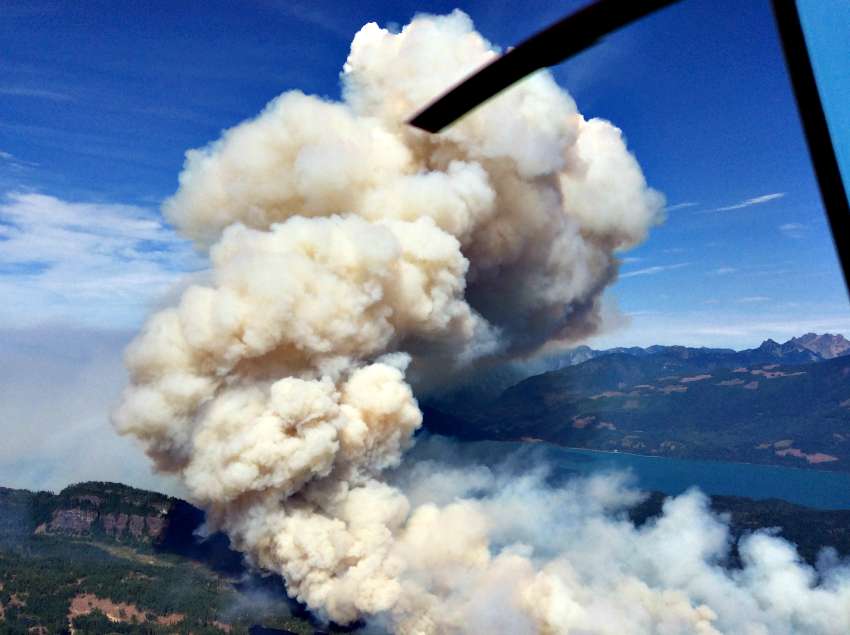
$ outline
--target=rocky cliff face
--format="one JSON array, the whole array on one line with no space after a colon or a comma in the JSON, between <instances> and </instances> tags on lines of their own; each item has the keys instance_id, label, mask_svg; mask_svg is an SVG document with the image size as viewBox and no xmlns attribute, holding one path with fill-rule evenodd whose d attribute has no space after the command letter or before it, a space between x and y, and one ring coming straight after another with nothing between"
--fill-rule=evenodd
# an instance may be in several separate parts
<instances>
[{"instance_id":1,"label":"rocky cliff face","mask_svg":"<svg viewBox=\"0 0 850 635\"><path fill-rule=\"evenodd\" d=\"M138 539L145 537L155 539L159 538L165 525L164 515L160 516L154 515L142 516L137 514L113 513L107 513L100 518L105 533L116 538L121 538L126 532Z\"/></svg>"},{"instance_id":2,"label":"rocky cliff face","mask_svg":"<svg viewBox=\"0 0 850 635\"><path fill-rule=\"evenodd\" d=\"M137 540L151 540L156 541L161 535L166 523L165 514L143 516L138 514L114 513L100 513L96 511L77 508L55 510L49 523L41 524L36 529L37 533L44 534L67 534L82 535L100 532L119 540L131 537Z\"/></svg>"},{"instance_id":3,"label":"rocky cliff face","mask_svg":"<svg viewBox=\"0 0 850 635\"><path fill-rule=\"evenodd\" d=\"M34 533L46 535L103 536L120 541L143 542L159 542L168 526L168 515L177 501L168 497L112 483L83 483L71 486L56 495L44 492L34 495L30 504L35 525Z\"/></svg>"},{"instance_id":4,"label":"rocky cliff face","mask_svg":"<svg viewBox=\"0 0 850 635\"><path fill-rule=\"evenodd\" d=\"M786 344L794 343L800 347L813 351L825 359L830 359L845 355L850 354L850 342L844 336L839 334L835 335L827 333L820 335L813 333L807 333L805 335L791 339Z\"/></svg>"},{"instance_id":5,"label":"rocky cliff face","mask_svg":"<svg viewBox=\"0 0 850 635\"><path fill-rule=\"evenodd\" d=\"M93 523L97 518L98 514L92 510L74 509L58 509L53 512L52 518L49 524L42 533L65 533L82 534L90 531Z\"/></svg>"}]
</instances>

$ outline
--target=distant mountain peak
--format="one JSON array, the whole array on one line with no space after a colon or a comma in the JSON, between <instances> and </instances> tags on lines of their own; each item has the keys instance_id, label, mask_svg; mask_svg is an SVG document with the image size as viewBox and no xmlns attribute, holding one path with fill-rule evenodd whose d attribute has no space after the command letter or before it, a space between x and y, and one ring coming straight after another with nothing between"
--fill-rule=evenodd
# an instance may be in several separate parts
<instances>
[{"instance_id":1,"label":"distant mountain peak","mask_svg":"<svg viewBox=\"0 0 850 635\"><path fill-rule=\"evenodd\" d=\"M775 359L784 363L804 363L826 359L816 351L802 345L793 339L781 344L771 338L767 338L757 349L751 349L753 353ZM747 351L741 351L744 355Z\"/></svg>"},{"instance_id":2,"label":"distant mountain peak","mask_svg":"<svg viewBox=\"0 0 850 635\"><path fill-rule=\"evenodd\" d=\"M788 340L784 346L791 345L809 350L817 354L826 359L830 359L845 355L850 354L850 342L843 335L827 333L823 334L810 333Z\"/></svg>"}]
</instances>

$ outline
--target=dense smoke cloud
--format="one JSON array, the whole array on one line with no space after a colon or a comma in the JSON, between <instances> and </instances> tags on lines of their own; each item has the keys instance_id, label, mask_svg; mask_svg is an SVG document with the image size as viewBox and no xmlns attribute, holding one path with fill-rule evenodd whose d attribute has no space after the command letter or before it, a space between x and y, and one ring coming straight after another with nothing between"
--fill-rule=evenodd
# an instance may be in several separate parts
<instances>
[{"instance_id":1,"label":"dense smoke cloud","mask_svg":"<svg viewBox=\"0 0 850 635\"><path fill-rule=\"evenodd\" d=\"M663 199L649 188L617 129L605 121L584 119L548 73L537 73L435 137L404 125L409 114L495 53L460 12L446 17L420 16L396 34L369 23L356 36L342 74L344 101L337 104L292 91L277 98L259 116L228 131L213 145L189 153L178 191L164 209L177 228L210 252L211 283L190 286L176 306L154 314L126 354L132 382L113 418L119 431L140 438L160 470L179 475L193 497L257 566L283 574L291 594L338 623L374 616L399 633L484 633L498 620L509 618L510 632L716 632L723 619L750 634L803 623L798 604L783 603L777 619L754 595L745 611L730 594L775 584L763 560L778 561L797 587L812 583L774 540L762 537L752 539L752 566L734 580L710 564L724 542L724 527L708 515L698 494L674 501L654 530L643 533L607 515L635 497L602 480L551 492L534 485L497 488L478 472L457 472L458 485L477 478L489 497L464 496L464 487L442 502L430 497L433 474L404 485L387 481L385 471L398 466L422 419L408 378L418 386L483 359L526 354L554 341L574 341L598 329L602 290L617 276L616 252L639 243L658 219ZM560 526L547 516L537 525L523 506L526 499L579 515L560 545L542 543L539 528ZM816 590L825 618L833 619L837 590ZM679 566L653 564L664 550ZM710 592L714 578L727 581Z\"/></svg>"},{"instance_id":2,"label":"dense smoke cloud","mask_svg":"<svg viewBox=\"0 0 850 635\"><path fill-rule=\"evenodd\" d=\"M460 627L442 627L448 633L571 633L617 635L682 634L842 634L850 630L850 569L826 549L816 568L803 564L791 544L765 530L746 536L737 544L743 568L728 569L731 539L727 522L710 511L707 498L695 489L666 502L662 515L637 529L623 513L643 497L621 473L573 479L558 488L547 485L545 471L509 466L471 468L452 458L453 445L435 439L416 449L420 460L405 466L394 479L414 506L451 508L459 504L473 506L472 516L487 526L476 546L490 552L483 564L444 562L434 573L442 578L441 612L446 616L455 613ZM464 525L434 527L432 537L415 546L424 551L450 552L456 535L463 537L477 528L467 519ZM525 453L524 463L536 455Z\"/></svg>"}]
</instances>

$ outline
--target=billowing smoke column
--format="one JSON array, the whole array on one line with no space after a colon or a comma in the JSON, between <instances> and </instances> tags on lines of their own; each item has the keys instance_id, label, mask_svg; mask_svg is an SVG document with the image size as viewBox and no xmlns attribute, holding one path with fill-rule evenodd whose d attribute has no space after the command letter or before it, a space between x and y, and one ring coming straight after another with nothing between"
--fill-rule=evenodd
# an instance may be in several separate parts
<instances>
[{"instance_id":1,"label":"billowing smoke column","mask_svg":"<svg viewBox=\"0 0 850 635\"><path fill-rule=\"evenodd\" d=\"M164 209L176 228L210 252L211 283L186 289L178 305L155 314L126 353L131 382L113 419L119 431L142 440L158 469L179 475L193 497L257 566L283 574L291 594L338 623L375 615L398 634L487 633L487 623L510 623L512 633L715 632L724 619L742 633L787 632L795 623L845 633L850 622L847 586L812 590L813 580L773 538L755 538L745 556L756 563L732 579L711 564L726 537L695 494L673 504L654 530L642 533L605 515L634 499L604 479L558 492L492 486L488 496L468 497L465 483L480 494L488 488L475 474L456 473L454 495L442 502L421 496L433 474L393 486L381 474L398 465L422 419L405 373L419 382L432 382L480 359L527 354L552 341L571 341L594 332L600 321L600 294L616 275L615 252L640 242L659 215L661 196L649 189L616 128L601 120L586 121L548 73L538 73L435 137L404 125L410 113L494 54L461 12L445 17L419 17L397 34L367 24L356 36L342 74L345 100L337 104L292 91L278 97L255 119L229 130L214 145L189 153L178 191ZM569 536L586 538L584 547L560 552L519 522L537 514L540 528L553 522L549 504L573 511L563 546L577 545ZM761 566L765 553L781 563L778 573ZM774 585L790 595L773 610ZM678 564L653 567L653 551ZM675 532L691 515L699 530ZM732 596L748 594L740 608Z\"/></svg>"}]
</instances>

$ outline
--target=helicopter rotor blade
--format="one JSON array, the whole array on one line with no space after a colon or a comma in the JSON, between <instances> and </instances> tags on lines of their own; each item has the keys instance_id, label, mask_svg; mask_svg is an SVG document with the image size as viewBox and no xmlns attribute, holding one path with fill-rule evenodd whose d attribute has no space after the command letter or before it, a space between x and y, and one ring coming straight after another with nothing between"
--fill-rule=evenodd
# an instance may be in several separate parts
<instances>
[{"instance_id":1,"label":"helicopter rotor blade","mask_svg":"<svg viewBox=\"0 0 850 635\"><path fill-rule=\"evenodd\" d=\"M541 68L554 65L588 48L605 36L621 27L680 0L598 0L544 29L462 81L447 92L432 102L407 122L412 125L428 132L436 133L522 78Z\"/></svg>"}]
</instances>

